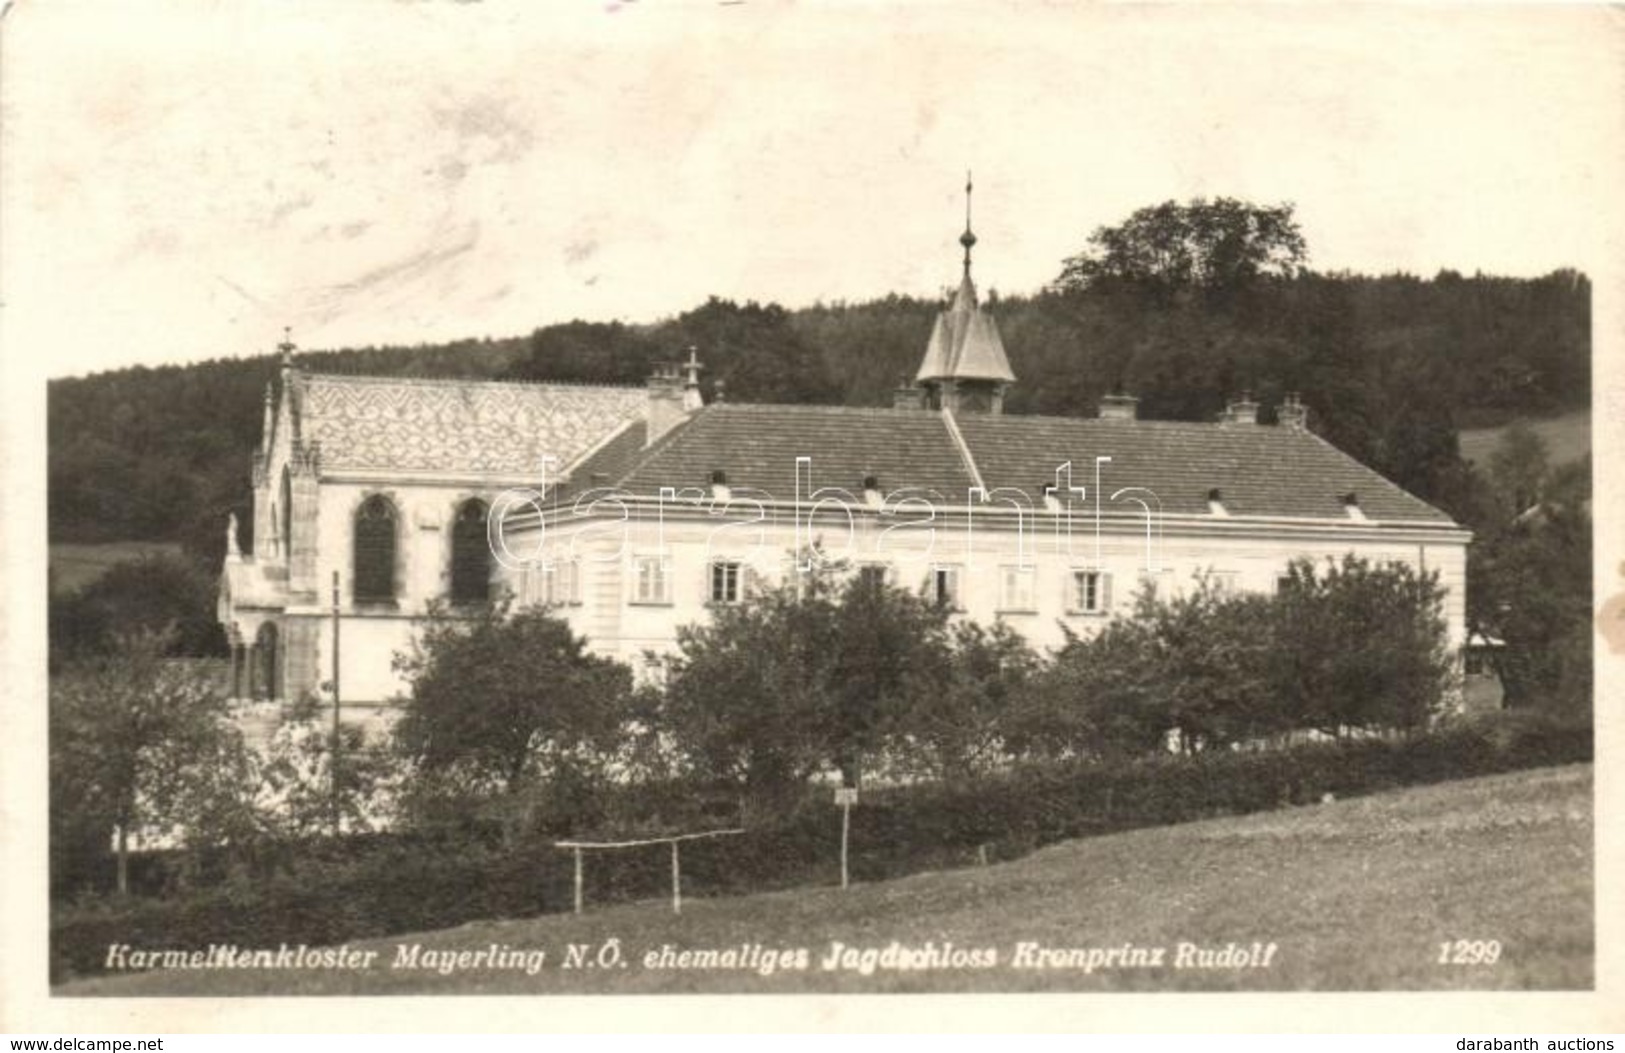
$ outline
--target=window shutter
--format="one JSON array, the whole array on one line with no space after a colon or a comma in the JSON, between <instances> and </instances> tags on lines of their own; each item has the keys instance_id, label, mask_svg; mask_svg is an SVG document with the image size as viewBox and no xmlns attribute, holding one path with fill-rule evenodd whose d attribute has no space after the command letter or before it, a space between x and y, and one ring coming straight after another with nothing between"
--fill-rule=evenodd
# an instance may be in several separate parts
<instances>
[{"instance_id":1,"label":"window shutter","mask_svg":"<svg viewBox=\"0 0 1625 1053\"><path fill-rule=\"evenodd\" d=\"M1104 613L1112 610L1113 605L1112 574L1102 571L1100 575L1100 608Z\"/></svg>"}]
</instances>

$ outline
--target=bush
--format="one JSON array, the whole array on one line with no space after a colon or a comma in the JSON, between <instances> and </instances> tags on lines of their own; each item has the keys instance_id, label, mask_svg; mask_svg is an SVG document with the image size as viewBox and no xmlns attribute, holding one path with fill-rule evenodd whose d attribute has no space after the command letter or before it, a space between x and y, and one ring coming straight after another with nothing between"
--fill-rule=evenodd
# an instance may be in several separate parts
<instances>
[{"instance_id":1,"label":"bush","mask_svg":"<svg viewBox=\"0 0 1625 1053\"><path fill-rule=\"evenodd\" d=\"M987 859L1007 859L1063 839L1316 802L1327 792L1343 797L1412 785L1592 759L1591 729L1530 714L1502 714L1403 738L1371 738L1303 744L1286 749L1167 755L1125 762L1033 765L969 783L933 783L874 790L852 811L851 866L855 879L869 881ZM570 855L537 838L506 846L496 833L467 830L456 836L380 835L308 843L289 853L286 870L261 884L235 884L170 900L101 901L60 909L52 919L53 981L102 971L110 943L182 948L236 943L239 947L317 944L448 927L476 919L514 918L572 909L574 868ZM684 843L682 861L685 895L735 894L835 881L840 821L824 790L810 791L784 820L739 836ZM665 895L669 889L669 849L655 845L592 856L585 869L587 902L594 906Z\"/></svg>"}]
</instances>

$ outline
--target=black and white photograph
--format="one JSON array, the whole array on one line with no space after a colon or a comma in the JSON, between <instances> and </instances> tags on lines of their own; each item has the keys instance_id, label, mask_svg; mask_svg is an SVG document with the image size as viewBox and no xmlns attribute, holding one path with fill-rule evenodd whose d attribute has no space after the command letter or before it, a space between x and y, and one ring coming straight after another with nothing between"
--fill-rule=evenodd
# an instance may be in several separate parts
<instances>
[{"instance_id":1,"label":"black and white photograph","mask_svg":"<svg viewBox=\"0 0 1625 1053\"><path fill-rule=\"evenodd\" d=\"M1076 1027L1183 1028L1625 1031L1617 962L1619 667L1625 648L1625 554L1608 454L1625 443L1619 297L1625 249L1625 19L1612 7L683 2L17 3L0 6L0 321L6 877L3 1030L296 1031L458 1018L473 1029L615 1027L732 1004L770 1028L1029 1026L1054 1013Z\"/></svg>"}]
</instances>

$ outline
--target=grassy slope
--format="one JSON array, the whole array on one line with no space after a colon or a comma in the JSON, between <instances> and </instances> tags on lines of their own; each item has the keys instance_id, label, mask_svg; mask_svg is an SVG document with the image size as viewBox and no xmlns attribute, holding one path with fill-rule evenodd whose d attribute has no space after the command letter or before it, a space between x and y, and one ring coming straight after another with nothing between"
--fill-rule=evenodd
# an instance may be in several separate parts
<instances>
[{"instance_id":1,"label":"grassy slope","mask_svg":"<svg viewBox=\"0 0 1625 1053\"><path fill-rule=\"evenodd\" d=\"M121 541L95 544L67 543L54 543L49 546L49 564L53 575L52 588L55 594L67 595L95 581L116 563L137 560L150 555L179 555L180 547L177 543L150 541Z\"/></svg>"},{"instance_id":2,"label":"grassy slope","mask_svg":"<svg viewBox=\"0 0 1625 1053\"><path fill-rule=\"evenodd\" d=\"M1530 426L1546 443L1550 462L1554 466L1577 460L1590 450L1590 410L1585 408L1550 418L1526 421ZM1463 457L1474 462L1482 468L1487 468L1491 454L1505 429L1504 427L1464 430L1460 434L1460 450Z\"/></svg>"},{"instance_id":3,"label":"grassy slope","mask_svg":"<svg viewBox=\"0 0 1625 1053\"><path fill-rule=\"evenodd\" d=\"M1590 766L1571 766L1447 784L1298 809L1139 831L1057 845L1015 862L856 887L851 892L821 888L726 899L690 899L678 918L660 901L571 915L475 923L452 930L357 943L382 952L370 972L260 971L146 973L78 983L57 990L68 995L166 995L612 992L616 993L1017 990L1590 988L1593 974L1592 787ZM1280 944L1272 968L1242 971L1185 969L1037 970L1011 968L1013 946L1024 939L1053 947L1166 946L1171 960L1179 941ZM821 971L818 964L833 940L860 947L932 942L997 949L999 967L983 971ZM726 948L744 943L807 948L811 967L803 972L645 970L641 958L667 942L682 948ZM465 971L449 975L390 968L397 943L431 948L480 949L493 943L548 952L541 971ZM599 945L611 937L621 940L629 965L609 971L560 969L566 943ZM1498 938L1505 948L1498 964L1479 967L1435 965L1441 940Z\"/></svg>"}]
</instances>

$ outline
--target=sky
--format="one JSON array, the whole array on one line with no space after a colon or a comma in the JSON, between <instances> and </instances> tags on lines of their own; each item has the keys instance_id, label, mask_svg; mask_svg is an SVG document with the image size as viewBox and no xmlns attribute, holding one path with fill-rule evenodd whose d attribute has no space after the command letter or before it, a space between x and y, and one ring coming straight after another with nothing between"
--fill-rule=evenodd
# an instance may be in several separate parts
<instances>
[{"instance_id":1,"label":"sky","mask_svg":"<svg viewBox=\"0 0 1625 1053\"><path fill-rule=\"evenodd\" d=\"M1625 185L1625 14L1599 7L1157 7L1022 3L556 3L141 3L18 0L0 22L0 344L52 375L267 353L290 325L298 345L321 348L513 335L568 319L655 321L717 296L799 305L899 293L933 297L956 279L966 169L974 169L978 280L1011 294L1041 289L1095 229L1162 200L1224 195L1294 206L1317 269L1536 275L1621 257L1619 223L1598 218Z\"/></svg>"}]
</instances>

